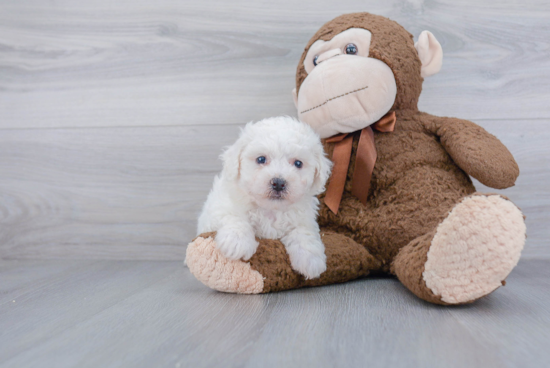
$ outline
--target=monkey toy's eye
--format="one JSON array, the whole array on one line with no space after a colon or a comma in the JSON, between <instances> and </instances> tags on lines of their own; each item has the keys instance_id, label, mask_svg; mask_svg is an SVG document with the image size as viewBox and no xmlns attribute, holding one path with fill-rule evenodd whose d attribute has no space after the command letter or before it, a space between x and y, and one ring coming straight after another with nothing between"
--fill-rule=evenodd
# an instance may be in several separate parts
<instances>
[{"instance_id":1,"label":"monkey toy's eye","mask_svg":"<svg viewBox=\"0 0 550 368\"><path fill-rule=\"evenodd\" d=\"M347 44L345 48L345 53L347 54L356 55L358 51L356 45L352 43L348 44Z\"/></svg>"},{"instance_id":2,"label":"monkey toy's eye","mask_svg":"<svg viewBox=\"0 0 550 368\"><path fill-rule=\"evenodd\" d=\"M313 60L314 67L315 66L317 65L317 61L319 56L317 55L316 55Z\"/></svg>"},{"instance_id":3,"label":"monkey toy's eye","mask_svg":"<svg viewBox=\"0 0 550 368\"><path fill-rule=\"evenodd\" d=\"M266 157L262 156L261 156L257 158L256 161L259 164L265 164L266 162Z\"/></svg>"},{"instance_id":4,"label":"monkey toy's eye","mask_svg":"<svg viewBox=\"0 0 550 368\"><path fill-rule=\"evenodd\" d=\"M301 161L297 160L294 162L294 166L300 169L301 167L302 169L303 163Z\"/></svg>"}]
</instances>

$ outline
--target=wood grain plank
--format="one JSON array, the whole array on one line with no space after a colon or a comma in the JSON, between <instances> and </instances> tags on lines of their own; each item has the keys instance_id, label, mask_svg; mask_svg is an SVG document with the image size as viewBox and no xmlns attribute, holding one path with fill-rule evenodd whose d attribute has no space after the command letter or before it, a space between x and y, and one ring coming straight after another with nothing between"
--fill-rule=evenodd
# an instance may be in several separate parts
<instances>
[{"instance_id":1,"label":"wood grain plank","mask_svg":"<svg viewBox=\"0 0 550 368\"><path fill-rule=\"evenodd\" d=\"M7 174L0 177L0 215L0 249L4 258L75 257L149 259L182 259L185 244L195 236L196 219L212 183L213 177L222 168L217 158L223 146L235 140L239 129L234 126L209 126L203 127L129 128L104 129L28 130L6 130L0 136L0 172Z\"/></svg>"},{"instance_id":2,"label":"wood grain plank","mask_svg":"<svg viewBox=\"0 0 550 368\"><path fill-rule=\"evenodd\" d=\"M498 358L502 359L507 367L536 366L535 361L545 365L550 361L550 313L540 313L548 304L547 294L539 292L550 287L550 274L547 263L543 261L522 261L507 280L507 285L498 292L497 298L490 298L480 301L476 307L477 313L471 313L471 308L454 308L449 311L464 328L471 332L476 339L482 341L486 350L495 351ZM519 315L528 315L534 319L529 322L520 321ZM528 269L533 266L533 270Z\"/></svg>"},{"instance_id":3,"label":"wood grain plank","mask_svg":"<svg viewBox=\"0 0 550 368\"><path fill-rule=\"evenodd\" d=\"M427 112L470 119L504 119L550 118L550 92L547 86L550 81L550 4L541 0L491 2L472 0L462 1L342 0L257 2L246 0L227 2L222 0L194 2L154 1L79 1L49 3L13 1L0 3L0 129L18 128L234 124L280 114L295 115L290 91L293 87L296 64L307 41L323 23L342 13L368 11L387 16L399 22L416 36L424 29L430 29L442 43L445 54L444 66L440 74L426 80L420 106Z\"/></svg>"},{"instance_id":4,"label":"wood grain plank","mask_svg":"<svg viewBox=\"0 0 550 368\"><path fill-rule=\"evenodd\" d=\"M44 266L38 267L34 264L20 268L19 272L31 277L36 277L41 281L20 287L16 287L12 297L15 302L4 303L0 309L0 319L2 328L0 330L0 362L4 362L36 346L48 341L54 336L91 318L98 313L107 309L137 292L167 277L182 266L180 262L165 263L145 262L94 262L78 260L70 262L76 267L67 268L62 272L53 276L54 272ZM54 270L62 268L61 261L49 261L48 266ZM3 277L1 282L13 286L11 277ZM0 275L4 275L0 266ZM7 362L7 366L15 366Z\"/></svg>"},{"instance_id":5,"label":"wood grain plank","mask_svg":"<svg viewBox=\"0 0 550 368\"><path fill-rule=\"evenodd\" d=\"M213 177L222 168L218 156L223 146L233 143L238 133L238 126L222 126L25 130L4 130L0 137L0 257L8 259L41 258L141 259L182 259L185 246L195 235L196 219L212 183ZM524 257L550 257L550 230L546 224L550 222L550 148L546 142L550 141L550 121L483 121L479 123L496 135L508 146L520 165L521 174L516 186L500 192L510 197L526 213L529 239ZM479 191L498 192L478 184Z\"/></svg>"},{"instance_id":6,"label":"wood grain plank","mask_svg":"<svg viewBox=\"0 0 550 368\"><path fill-rule=\"evenodd\" d=\"M179 262L98 261L64 273L65 278L50 278L40 285L27 285L19 290L24 297L0 311L0 366L5 367L96 367L100 366L135 367L259 367L347 366L398 367L542 367L550 358L548 346L550 326L549 297L550 268L547 261L533 260L521 262L508 279L508 285L474 304L453 308L431 305L418 299L393 278L369 278L339 285L263 295L248 296L219 293L209 289L195 280ZM28 268L19 262L20 272L49 274L46 265L56 268L60 261L41 261L45 264L37 271L35 262Z\"/></svg>"},{"instance_id":7,"label":"wood grain plank","mask_svg":"<svg viewBox=\"0 0 550 368\"><path fill-rule=\"evenodd\" d=\"M44 262L41 260L0 260L0 280L3 280L0 284L0 308L5 308L7 304L16 302L22 295L23 290L37 289L51 284L53 279L66 278L66 275L77 272L82 266L89 267L94 261L82 261L72 262L58 261Z\"/></svg>"}]
</instances>

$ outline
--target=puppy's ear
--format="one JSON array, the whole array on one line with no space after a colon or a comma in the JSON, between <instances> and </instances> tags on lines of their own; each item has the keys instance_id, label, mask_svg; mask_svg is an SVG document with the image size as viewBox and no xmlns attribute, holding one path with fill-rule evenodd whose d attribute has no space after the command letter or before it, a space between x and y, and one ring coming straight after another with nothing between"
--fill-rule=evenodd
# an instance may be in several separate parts
<instances>
[{"instance_id":1,"label":"puppy's ear","mask_svg":"<svg viewBox=\"0 0 550 368\"><path fill-rule=\"evenodd\" d=\"M224 152L220 156L223 162L223 172L226 177L232 180L237 180L240 174L241 155L245 147L249 140L247 132L249 128L250 122L242 129L239 137L236 142L232 145L226 148Z\"/></svg>"},{"instance_id":2,"label":"puppy's ear","mask_svg":"<svg viewBox=\"0 0 550 368\"><path fill-rule=\"evenodd\" d=\"M321 148L320 153L317 155L316 162L314 180L312 186L312 190L315 195L321 194L325 189L325 185L327 181L331 174L332 163L326 156L322 147Z\"/></svg>"}]
</instances>

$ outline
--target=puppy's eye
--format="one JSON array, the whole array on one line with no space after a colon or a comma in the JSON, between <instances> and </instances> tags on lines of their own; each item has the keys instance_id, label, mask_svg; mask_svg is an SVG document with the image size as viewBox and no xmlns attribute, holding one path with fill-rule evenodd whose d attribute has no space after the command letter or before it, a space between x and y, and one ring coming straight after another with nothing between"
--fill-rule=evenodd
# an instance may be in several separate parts
<instances>
[{"instance_id":1,"label":"puppy's eye","mask_svg":"<svg viewBox=\"0 0 550 368\"><path fill-rule=\"evenodd\" d=\"M265 164L266 162L266 157L262 156L261 156L257 158L256 161L259 164Z\"/></svg>"},{"instance_id":2,"label":"puppy's eye","mask_svg":"<svg viewBox=\"0 0 550 368\"><path fill-rule=\"evenodd\" d=\"M298 168L300 168L304 165L303 164L301 161L297 160L294 162L294 166Z\"/></svg>"},{"instance_id":3,"label":"puppy's eye","mask_svg":"<svg viewBox=\"0 0 550 368\"><path fill-rule=\"evenodd\" d=\"M357 46L355 44L351 43L349 44L347 44L345 48L345 53L347 54L356 55L358 51Z\"/></svg>"},{"instance_id":4,"label":"puppy's eye","mask_svg":"<svg viewBox=\"0 0 550 368\"><path fill-rule=\"evenodd\" d=\"M316 55L313 60L314 67L315 66L317 65L317 61L319 56L317 55Z\"/></svg>"}]
</instances>

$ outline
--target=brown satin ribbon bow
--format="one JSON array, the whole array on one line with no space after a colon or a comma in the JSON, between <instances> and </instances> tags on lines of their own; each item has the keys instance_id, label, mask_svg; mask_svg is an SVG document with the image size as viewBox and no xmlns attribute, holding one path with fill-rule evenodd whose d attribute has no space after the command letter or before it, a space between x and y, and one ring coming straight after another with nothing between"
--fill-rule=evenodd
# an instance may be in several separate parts
<instances>
[{"instance_id":1,"label":"brown satin ribbon bow","mask_svg":"<svg viewBox=\"0 0 550 368\"><path fill-rule=\"evenodd\" d=\"M355 168L352 181L352 194L356 196L365 206L370 186L370 183L377 155L374 138L373 128L381 132L392 132L394 129L396 118L395 112L389 112L378 121L370 126L362 129L357 149L356 155ZM326 139L325 142L330 143L335 143L334 149L332 154L333 168L331 177L324 201L331 211L337 214L344 190L349 165L351 156L353 137L352 133L342 133Z\"/></svg>"}]
</instances>

